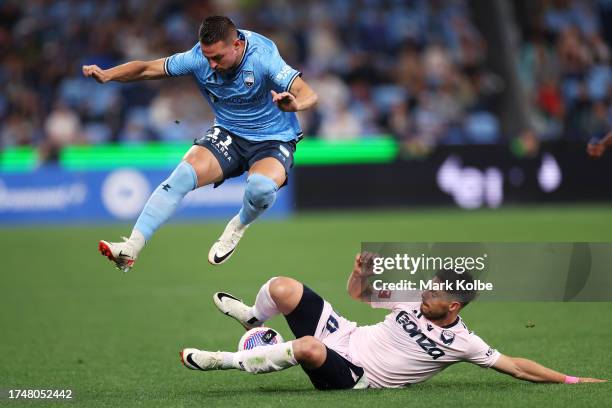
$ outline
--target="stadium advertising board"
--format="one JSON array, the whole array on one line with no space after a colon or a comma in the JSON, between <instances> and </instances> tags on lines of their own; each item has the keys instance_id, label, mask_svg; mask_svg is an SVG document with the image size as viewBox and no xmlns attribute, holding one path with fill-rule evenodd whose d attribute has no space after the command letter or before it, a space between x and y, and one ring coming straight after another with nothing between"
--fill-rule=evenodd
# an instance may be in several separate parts
<instances>
[{"instance_id":1,"label":"stadium advertising board","mask_svg":"<svg viewBox=\"0 0 612 408\"><path fill-rule=\"evenodd\" d=\"M546 203L588 201L604 201L612 199L612 180L604 175L612 173L612 163L608 160L595 161L588 158L582 145L549 144L542 147L539 153L531 157L518 157L511 153L506 146L441 146L427 158L404 160L397 160L390 164L381 164L338 166L300 167L296 200L299 208L447 205L466 209L495 208L510 204ZM330 181L323 185L318 181L323 178ZM318 199L323 193L327 200Z\"/></svg>"},{"instance_id":2,"label":"stadium advertising board","mask_svg":"<svg viewBox=\"0 0 612 408\"><path fill-rule=\"evenodd\" d=\"M134 220L139 214L152 191L168 174L168 170L142 170L131 168L122 168L111 171L76 172L55 168L42 168L33 172L19 173L7 173L0 175L0 224L48 223L79 223L90 222L127 221ZM227 180L212 194L212 185L188 193L172 220L224 218L233 216L242 204L244 187L244 177ZM290 213L292 193L285 191L266 215L273 217L285 216ZM292 189L289 185L283 189Z\"/></svg>"}]
</instances>

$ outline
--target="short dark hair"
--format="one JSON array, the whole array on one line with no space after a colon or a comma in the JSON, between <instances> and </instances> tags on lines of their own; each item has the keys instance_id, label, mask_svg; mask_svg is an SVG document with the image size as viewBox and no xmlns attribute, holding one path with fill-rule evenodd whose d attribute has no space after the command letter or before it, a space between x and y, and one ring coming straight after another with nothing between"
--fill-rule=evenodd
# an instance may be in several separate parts
<instances>
[{"instance_id":1,"label":"short dark hair","mask_svg":"<svg viewBox=\"0 0 612 408\"><path fill-rule=\"evenodd\" d=\"M462 288L458 288L457 285L459 281L463 281L465 288L468 284L473 287L474 280L471 274L466 271L460 274L451 269L441 269L434 275L440 282L444 282L448 284L452 284L452 289L447 289L443 291L452 298L460 303L462 308L468 305L477 295L477 291L473 289L470 290Z\"/></svg>"},{"instance_id":2,"label":"short dark hair","mask_svg":"<svg viewBox=\"0 0 612 408\"><path fill-rule=\"evenodd\" d=\"M210 45L220 41L226 41L237 37L237 30L235 25L230 18L223 16L209 16L202 21L199 30L199 41L205 45Z\"/></svg>"}]
</instances>

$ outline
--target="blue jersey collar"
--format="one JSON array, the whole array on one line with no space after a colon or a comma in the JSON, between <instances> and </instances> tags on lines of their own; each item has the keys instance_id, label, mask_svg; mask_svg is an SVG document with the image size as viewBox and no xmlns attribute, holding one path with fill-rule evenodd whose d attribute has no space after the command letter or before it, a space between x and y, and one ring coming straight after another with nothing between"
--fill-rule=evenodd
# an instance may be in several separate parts
<instances>
[{"instance_id":1,"label":"blue jersey collar","mask_svg":"<svg viewBox=\"0 0 612 408\"><path fill-rule=\"evenodd\" d=\"M246 58L247 60L247 55L249 43L248 40L244 34L239 30L237 30L238 32L238 39L241 40L245 41L245 47L243 53L242 59L239 65L231 72L227 74L221 76L227 79L231 79L236 77L245 63Z\"/></svg>"},{"instance_id":2,"label":"blue jersey collar","mask_svg":"<svg viewBox=\"0 0 612 408\"><path fill-rule=\"evenodd\" d=\"M242 59L239 65L236 69L236 73L237 72L241 69L244 64L247 57L247 55L249 44L247 37L240 30L236 30L238 31L238 39L241 40L245 41L245 47L243 53Z\"/></svg>"}]
</instances>

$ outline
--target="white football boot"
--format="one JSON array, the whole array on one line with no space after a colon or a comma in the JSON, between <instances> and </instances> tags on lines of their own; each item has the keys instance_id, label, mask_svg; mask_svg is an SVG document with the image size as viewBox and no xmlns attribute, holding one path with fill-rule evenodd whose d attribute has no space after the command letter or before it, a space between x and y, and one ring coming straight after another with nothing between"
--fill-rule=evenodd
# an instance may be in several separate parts
<instances>
[{"instance_id":1,"label":"white football boot","mask_svg":"<svg viewBox=\"0 0 612 408\"><path fill-rule=\"evenodd\" d=\"M184 348L180 353L181 363L186 367L193 370L200 370L205 371L222 369L223 360L221 356L221 352L212 352L191 348Z\"/></svg>"},{"instance_id":2,"label":"white football boot","mask_svg":"<svg viewBox=\"0 0 612 408\"><path fill-rule=\"evenodd\" d=\"M124 272L128 272L133 266L138 256L138 252L125 236L121 238L125 241L123 242L109 242L102 240L99 243L99 252L113 262L118 269Z\"/></svg>"},{"instance_id":3,"label":"white football boot","mask_svg":"<svg viewBox=\"0 0 612 408\"><path fill-rule=\"evenodd\" d=\"M208 259L209 263L213 265L218 265L223 263L230 258L248 226L249 225L243 225L240 221L239 215L237 215L230 220L221 236L212 246L209 252Z\"/></svg>"},{"instance_id":4,"label":"white football boot","mask_svg":"<svg viewBox=\"0 0 612 408\"><path fill-rule=\"evenodd\" d=\"M253 316L251 312L251 308L245 304L239 299L228 293L218 292L213 295L213 300L218 309L224 314L233 318L237 321L247 330L261 326L263 323Z\"/></svg>"}]
</instances>

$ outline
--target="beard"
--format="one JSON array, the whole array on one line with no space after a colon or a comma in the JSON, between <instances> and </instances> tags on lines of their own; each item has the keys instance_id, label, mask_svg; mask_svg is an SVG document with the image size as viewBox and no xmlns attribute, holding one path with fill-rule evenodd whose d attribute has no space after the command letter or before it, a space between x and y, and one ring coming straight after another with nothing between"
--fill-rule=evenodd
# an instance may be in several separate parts
<instances>
[{"instance_id":1,"label":"beard","mask_svg":"<svg viewBox=\"0 0 612 408\"><path fill-rule=\"evenodd\" d=\"M420 309L420 311L423 315L425 317L429 320L439 320L443 319L447 316L449 312L447 311L434 312L430 310L424 310L423 308L423 304L421 304Z\"/></svg>"}]
</instances>

